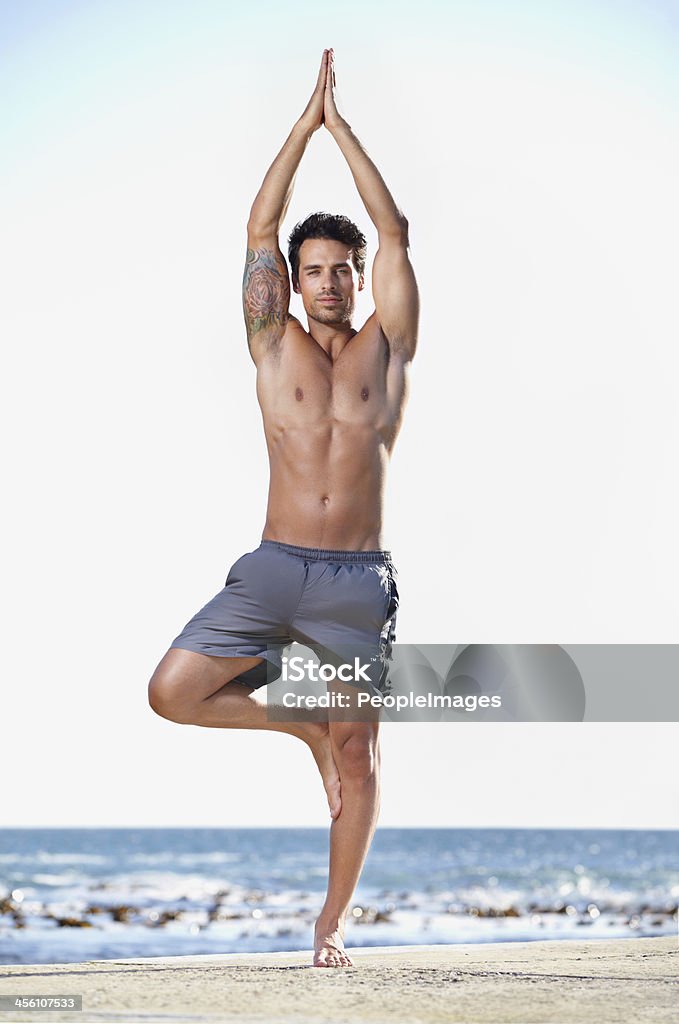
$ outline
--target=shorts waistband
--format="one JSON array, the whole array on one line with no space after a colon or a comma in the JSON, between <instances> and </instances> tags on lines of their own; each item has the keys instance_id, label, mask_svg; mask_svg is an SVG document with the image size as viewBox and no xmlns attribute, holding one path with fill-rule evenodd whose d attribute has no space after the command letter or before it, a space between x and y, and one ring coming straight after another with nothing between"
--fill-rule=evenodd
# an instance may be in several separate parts
<instances>
[{"instance_id":1,"label":"shorts waistband","mask_svg":"<svg viewBox=\"0 0 679 1024\"><path fill-rule=\"evenodd\" d=\"M382 550L360 551L319 549L302 547L269 540L261 540L261 546L275 547L287 553L310 560L314 560L334 562L361 563L392 563L391 551Z\"/></svg>"}]
</instances>

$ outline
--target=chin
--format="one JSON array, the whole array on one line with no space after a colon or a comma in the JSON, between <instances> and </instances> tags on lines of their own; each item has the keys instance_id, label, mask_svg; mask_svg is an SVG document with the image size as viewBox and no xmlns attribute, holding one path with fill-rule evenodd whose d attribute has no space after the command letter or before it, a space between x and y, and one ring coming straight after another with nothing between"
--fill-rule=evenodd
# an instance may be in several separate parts
<instances>
[{"instance_id":1,"label":"chin","mask_svg":"<svg viewBox=\"0 0 679 1024\"><path fill-rule=\"evenodd\" d=\"M344 313L338 316L337 313L340 311L335 311L331 309L327 309L322 306L314 312L314 318L322 322L330 324L337 323L342 323L344 319Z\"/></svg>"},{"instance_id":2,"label":"chin","mask_svg":"<svg viewBox=\"0 0 679 1024\"><path fill-rule=\"evenodd\" d=\"M315 313L315 318L326 323L342 324L351 320L352 310L347 307L338 308L333 309L320 306Z\"/></svg>"}]
</instances>

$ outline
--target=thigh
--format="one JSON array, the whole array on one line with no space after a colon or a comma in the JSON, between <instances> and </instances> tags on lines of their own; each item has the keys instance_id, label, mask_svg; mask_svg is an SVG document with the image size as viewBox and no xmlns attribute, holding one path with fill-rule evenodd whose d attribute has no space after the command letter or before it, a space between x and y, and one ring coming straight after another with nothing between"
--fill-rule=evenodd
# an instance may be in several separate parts
<instances>
[{"instance_id":1,"label":"thigh","mask_svg":"<svg viewBox=\"0 0 679 1024\"><path fill-rule=\"evenodd\" d=\"M154 672L149 684L149 694L152 701L154 697L166 700L189 698L193 702L202 701L213 694L236 677L261 664L264 659L259 657L227 657L202 654L179 648L170 648L163 657Z\"/></svg>"},{"instance_id":2,"label":"thigh","mask_svg":"<svg viewBox=\"0 0 679 1024\"><path fill-rule=\"evenodd\" d=\"M341 650L352 645L356 646L357 652L386 651L395 638L395 626L399 600L396 584L396 572L392 564L334 563L315 564L292 622L291 636L322 644L331 650Z\"/></svg>"},{"instance_id":3,"label":"thigh","mask_svg":"<svg viewBox=\"0 0 679 1024\"><path fill-rule=\"evenodd\" d=\"M349 664L359 663L365 667L369 680L363 675L355 683L372 696L389 692L388 673L399 601L395 569L392 563L328 563L315 564L291 627L291 634L294 639L313 648L323 660L334 662L334 657ZM370 705L360 704L356 712L353 702L346 705L345 719L367 720L373 710Z\"/></svg>"},{"instance_id":4,"label":"thigh","mask_svg":"<svg viewBox=\"0 0 679 1024\"><path fill-rule=\"evenodd\" d=\"M274 655L270 656L265 652L280 650L291 642L287 625L299 595L302 584L298 578L301 570L295 563L301 560L285 556L297 570L297 575L292 573L286 561L281 567L280 560L270 556L267 549L258 549L243 556L231 567L224 586L188 621L169 646L209 656L231 658L266 658L276 664L281 664ZM262 685L266 680L266 672L255 671L253 686Z\"/></svg>"}]
</instances>

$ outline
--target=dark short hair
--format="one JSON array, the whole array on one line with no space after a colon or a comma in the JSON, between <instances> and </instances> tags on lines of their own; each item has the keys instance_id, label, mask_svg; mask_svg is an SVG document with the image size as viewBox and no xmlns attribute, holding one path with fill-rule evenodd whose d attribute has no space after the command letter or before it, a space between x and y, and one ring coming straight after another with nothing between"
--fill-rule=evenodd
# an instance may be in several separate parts
<instances>
[{"instance_id":1,"label":"dark short hair","mask_svg":"<svg viewBox=\"0 0 679 1024\"><path fill-rule=\"evenodd\" d=\"M293 278L298 280L299 270L299 251L303 242L308 239L329 239L344 243L352 248L351 260L358 275L364 272L366 260L366 238L357 226L345 215L335 215L319 212L310 215L295 226L288 239L288 254Z\"/></svg>"}]
</instances>

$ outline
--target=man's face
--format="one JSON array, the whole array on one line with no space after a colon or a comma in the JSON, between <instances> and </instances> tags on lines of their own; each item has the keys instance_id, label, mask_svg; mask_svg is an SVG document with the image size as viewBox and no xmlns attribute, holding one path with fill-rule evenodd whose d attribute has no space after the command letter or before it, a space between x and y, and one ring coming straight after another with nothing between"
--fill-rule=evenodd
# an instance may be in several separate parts
<instances>
[{"instance_id":1,"label":"man's face","mask_svg":"<svg viewBox=\"0 0 679 1024\"><path fill-rule=\"evenodd\" d=\"M297 283L293 282L294 291L301 295L305 310L309 318L328 325L350 324L354 309L356 289L362 290L364 283L363 275L357 275L351 263L351 248L343 243L328 239L306 239L299 249L299 275Z\"/></svg>"}]
</instances>

